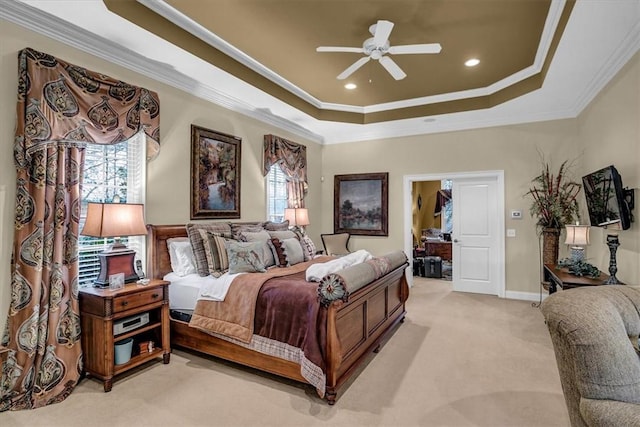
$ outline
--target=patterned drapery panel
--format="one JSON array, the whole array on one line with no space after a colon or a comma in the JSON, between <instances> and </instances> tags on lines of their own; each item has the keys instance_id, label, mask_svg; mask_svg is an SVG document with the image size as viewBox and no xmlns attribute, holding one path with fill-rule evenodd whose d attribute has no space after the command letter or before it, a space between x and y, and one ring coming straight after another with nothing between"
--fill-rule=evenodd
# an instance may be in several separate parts
<instances>
[{"instance_id":1,"label":"patterned drapery panel","mask_svg":"<svg viewBox=\"0 0 640 427\"><path fill-rule=\"evenodd\" d=\"M82 370L82 356L78 293L78 261L77 256L83 163L86 144L110 144L125 141L143 128L152 147L159 145L159 101L155 93L67 63L49 55L28 48L19 52L19 77L14 157L17 173L16 212L11 272L12 278L11 299L6 326L1 343L10 350L0 383L0 411L33 408L61 401L69 395L79 380Z\"/></svg>"},{"instance_id":2,"label":"patterned drapery panel","mask_svg":"<svg viewBox=\"0 0 640 427\"><path fill-rule=\"evenodd\" d=\"M270 168L275 164L279 165L286 177L288 194L288 208L305 207L304 198L308 190L306 147L302 145L274 135L269 134L264 136L263 175L266 176L269 172Z\"/></svg>"}]
</instances>

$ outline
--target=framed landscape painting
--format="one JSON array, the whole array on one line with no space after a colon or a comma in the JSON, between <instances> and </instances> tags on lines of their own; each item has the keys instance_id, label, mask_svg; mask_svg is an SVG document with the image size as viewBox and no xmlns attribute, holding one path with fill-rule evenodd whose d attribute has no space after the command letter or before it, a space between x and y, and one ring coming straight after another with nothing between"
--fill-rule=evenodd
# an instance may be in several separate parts
<instances>
[{"instance_id":1,"label":"framed landscape painting","mask_svg":"<svg viewBox=\"0 0 640 427\"><path fill-rule=\"evenodd\" d=\"M241 138L191 125L191 219L234 218L240 218Z\"/></svg>"},{"instance_id":2,"label":"framed landscape painting","mask_svg":"<svg viewBox=\"0 0 640 427\"><path fill-rule=\"evenodd\" d=\"M347 232L354 235L388 236L388 173L370 173L362 174L336 175L334 179L334 233Z\"/></svg>"}]
</instances>

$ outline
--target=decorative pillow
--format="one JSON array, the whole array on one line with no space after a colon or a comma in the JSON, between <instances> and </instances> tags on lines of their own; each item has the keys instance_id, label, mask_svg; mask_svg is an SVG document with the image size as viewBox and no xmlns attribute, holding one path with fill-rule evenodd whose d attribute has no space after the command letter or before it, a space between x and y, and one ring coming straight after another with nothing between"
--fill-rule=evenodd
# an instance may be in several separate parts
<instances>
[{"instance_id":1,"label":"decorative pillow","mask_svg":"<svg viewBox=\"0 0 640 427\"><path fill-rule=\"evenodd\" d=\"M242 241L251 242L262 242L263 244L258 252L259 255L265 267L270 267L276 264L274 252L272 251L271 246L266 242L270 242L270 237L267 231L263 230L257 232L241 232Z\"/></svg>"},{"instance_id":2,"label":"decorative pillow","mask_svg":"<svg viewBox=\"0 0 640 427\"><path fill-rule=\"evenodd\" d=\"M280 267L291 266L303 262L304 258L303 251L300 243L297 238L293 237L293 238L283 239L281 240L276 238L270 239L278 259L277 264Z\"/></svg>"},{"instance_id":3,"label":"decorative pillow","mask_svg":"<svg viewBox=\"0 0 640 427\"><path fill-rule=\"evenodd\" d=\"M201 276L205 276L210 275L202 235L198 230L204 230L219 234L219 235L231 238L231 230L228 222L218 222L216 223L190 223L186 225L187 234L191 244L195 260L197 272Z\"/></svg>"},{"instance_id":4,"label":"decorative pillow","mask_svg":"<svg viewBox=\"0 0 640 427\"><path fill-rule=\"evenodd\" d=\"M303 250L304 260L305 261L307 261L313 259L316 253L316 247L314 243L311 239L311 238L305 235L300 240L300 244Z\"/></svg>"},{"instance_id":5,"label":"decorative pillow","mask_svg":"<svg viewBox=\"0 0 640 427\"><path fill-rule=\"evenodd\" d=\"M263 230L262 222L249 222L235 223L231 222L229 224L231 232L231 237L236 240L240 240L241 233L246 232L258 232Z\"/></svg>"},{"instance_id":6,"label":"decorative pillow","mask_svg":"<svg viewBox=\"0 0 640 427\"><path fill-rule=\"evenodd\" d=\"M202 237L208 268L208 273L214 277L219 277L229 269L229 263L225 243L234 240L206 230L199 230Z\"/></svg>"},{"instance_id":7,"label":"decorative pillow","mask_svg":"<svg viewBox=\"0 0 640 427\"><path fill-rule=\"evenodd\" d=\"M270 240L271 236L269 234L266 230L261 230L256 232L242 231L240 234L240 239L238 240L249 242L261 241L265 241Z\"/></svg>"},{"instance_id":8,"label":"decorative pillow","mask_svg":"<svg viewBox=\"0 0 640 427\"><path fill-rule=\"evenodd\" d=\"M282 245L280 240L276 238L272 238L268 243L273 253L275 261L275 265L279 267L286 267L287 261L283 251Z\"/></svg>"},{"instance_id":9,"label":"decorative pillow","mask_svg":"<svg viewBox=\"0 0 640 427\"><path fill-rule=\"evenodd\" d=\"M287 220L282 222L278 223L267 221L263 224L263 228L268 231L285 231L289 229L289 220Z\"/></svg>"},{"instance_id":10,"label":"decorative pillow","mask_svg":"<svg viewBox=\"0 0 640 427\"><path fill-rule=\"evenodd\" d=\"M287 261L287 266L291 266L300 263L304 261L304 256L302 247L299 240L295 237L291 238L280 241L282 242L283 251Z\"/></svg>"},{"instance_id":11,"label":"decorative pillow","mask_svg":"<svg viewBox=\"0 0 640 427\"><path fill-rule=\"evenodd\" d=\"M271 237L272 239L275 238L282 240L290 238L295 238L296 234L292 231L288 230L284 230L280 231L268 231L268 233Z\"/></svg>"},{"instance_id":12,"label":"decorative pillow","mask_svg":"<svg viewBox=\"0 0 640 427\"><path fill-rule=\"evenodd\" d=\"M244 242L228 241L225 246L227 251L229 263L229 273L239 273L266 272L265 266L260 257L259 253L266 244L266 242L257 241L255 242Z\"/></svg>"},{"instance_id":13,"label":"decorative pillow","mask_svg":"<svg viewBox=\"0 0 640 427\"><path fill-rule=\"evenodd\" d=\"M173 272L180 276L185 276L189 274L193 274L197 272L195 265L195 261L189 238L169 238L167 242L170 258L171 267Z\"/></svg>"}]
</instances>

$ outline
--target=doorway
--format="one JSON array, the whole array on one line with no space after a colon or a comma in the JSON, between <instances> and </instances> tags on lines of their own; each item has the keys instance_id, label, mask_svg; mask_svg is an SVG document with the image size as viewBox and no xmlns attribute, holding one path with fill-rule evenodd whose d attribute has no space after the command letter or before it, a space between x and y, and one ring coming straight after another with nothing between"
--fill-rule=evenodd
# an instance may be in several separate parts
<instances>
[{"instance_id":1,"label":"doorway","mask_svg":"<svg viewBox=\"0 0 640 427\"><path fill-rule=\"evenodd\" d=\"M458 198L469 195L473 198L489 190L492 195L492 205L487 207L483 201L481 207L487 210L479 216L477 207L471 212L466 208L468 224L472 225L478 222L474 218L485 218L487 222L487 231L492 237L489 246L483 246L482 250L460 250L469 241L467 232L464 242L459 239L455 243L456 233L461 233L466 231L458 229L454 220L454 231L452 235L454 256L453 261L453 289L468 292L487 293L501 297L505 297L504 232L504 171L481 171L477 172L466 172L408 175L403 176L404 206L404 241L405 251L409 257L413 258L413 245L414 241L413 226L413 199L412 188L414 182L429 181L440 181L446 179L451 179L456 187L456 181L465 183L465 188L473 188L474 180L481 190L470 192L463 192L457 195ZM469 279L477 280L482 286L475 288L468 288ZM465 215L465 211L456 213L456 195L454 190L453 196L454 210L454 216ZM474 277L468 277L467 272L474 274L479 272L484 274L479 281ZM482 253L486 256L480 257L468 255ZM413 280L413 275L409 275L409 282L411 287ZM463 206L469 203L464 200L458 200ZM465 225L464 218L457 219ZM485 263L478 267L478 261Z\"/></svg>"}]
</instances>

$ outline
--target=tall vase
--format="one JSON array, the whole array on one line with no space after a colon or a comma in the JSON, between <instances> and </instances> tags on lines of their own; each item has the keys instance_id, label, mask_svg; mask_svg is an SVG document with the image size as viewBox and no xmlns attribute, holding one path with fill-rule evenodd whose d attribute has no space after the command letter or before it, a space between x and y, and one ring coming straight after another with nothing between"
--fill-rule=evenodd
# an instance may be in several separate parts
<instances>
[{"instance_id":1,"label":"tall vase","mask_svg":"<svg viewBox=\"0 0 640 427\"><path fill-rule=\"evenodd\" d=\"M542 232L543 238L543 264L550 264L554 265L558 262L559 247L560 229L552 228L544 228Z\"/></svg>"}]
</instances>

